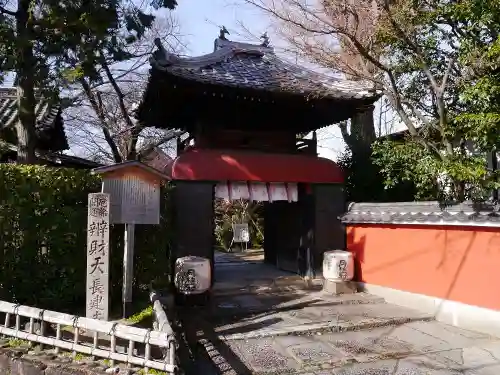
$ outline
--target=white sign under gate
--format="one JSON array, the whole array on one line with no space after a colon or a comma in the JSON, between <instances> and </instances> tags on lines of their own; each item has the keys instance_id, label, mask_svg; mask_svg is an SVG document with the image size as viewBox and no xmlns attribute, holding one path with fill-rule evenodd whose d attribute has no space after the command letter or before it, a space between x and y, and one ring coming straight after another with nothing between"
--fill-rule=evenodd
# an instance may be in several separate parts
<instances>
[{"instance_id":1,"label":"white sign under gate","mask_svg":"<svg viewBox=\"0 0 500 375\"><path fill-rule=\"evenodd\" d=\"M242 223L244 224L234 224L232 225L233 231L233 242L236 243L246 243L250 241L250 238L249 227L247 223Z\"/></svg>"},{"instance_id":2,"label":"white sign under gate","mask_svg":"<svg viewBox=\"0 0 500 375\"><path fill-rule=\"evenodd\" d=\"M87 238L87 260L86 301L86 317L95 319L108 320L109 306L109 253L110 217L110 195L103 193L93 193L88 195L88 215Z\"/></svg>"}]
</instances>

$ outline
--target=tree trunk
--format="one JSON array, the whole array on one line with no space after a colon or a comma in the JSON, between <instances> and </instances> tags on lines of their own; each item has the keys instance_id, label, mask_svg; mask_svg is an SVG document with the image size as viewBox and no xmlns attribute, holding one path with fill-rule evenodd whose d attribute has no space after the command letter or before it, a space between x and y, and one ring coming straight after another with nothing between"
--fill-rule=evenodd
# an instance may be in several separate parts
<instances>
[{"instance_id":1,"label":"tree trunk","mask_svg":"<svg viewBox=\"0 0 500 375\"><path fill-rule=\"evenodd\" d=\"M348 133L346 123L340 124L343 138L349 148L353 154L360 152L365 152L371 149L371 145L376 140L376 135L373 116L374 114L374 106L372 105L358 111L351 119L350 129Z\"/></svg>"},{"instance_id":2,"label":"tree trunk","mask_svg":"<svg viewBox=\"0 0 500 375\"><path fill-rule=\"evenodd\" d=\"M357 141L369 146L375 141L376 137L374 122L374 106L372 105L367 108L365 108L357 112L351 119L351 134L355 137Z\"/></svg>"},{"instance_id":3,"label":"tree trunk","mask_svg":"<svg viewBox=\"0 0 500 375\"><path fill-rule=\"evenodd\" d=\"M29 23L30 15L30 0L19 0L17 13L16 26L18 41L16 54L17 94L17 102L19 118L16 124L16 130L18 142L17 161L22 164L35 164L37 160L35 153L36 140L35 123L36 125L35 108L35 94L34 90L35 80L34 62L32 38L32 27Z\"/></svg>"},{"instance_id":4,"label":"tree trunk","mask_svg":"<svg viewBox=\"0 0 500 375\"><path fill-rule=\"evenodd\" d=\"M127 161L134 161L139 159L139 155L137 151L137 146L139 134L141 130L140 128L136 127L135 127L130 130L130 133L129 138L126 142L126 149L127 147L125 159Z\"/></svg>"}]
</instances>

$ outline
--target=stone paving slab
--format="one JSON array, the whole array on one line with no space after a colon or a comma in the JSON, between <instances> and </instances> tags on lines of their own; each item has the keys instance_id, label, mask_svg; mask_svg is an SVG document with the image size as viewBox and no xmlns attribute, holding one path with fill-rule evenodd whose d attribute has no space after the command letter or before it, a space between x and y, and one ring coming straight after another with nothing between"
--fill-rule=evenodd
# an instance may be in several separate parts
<instances>
[{"instance_id":1,"label":"stone paving slab","mask_svg":"<svg viewBox=\"0 0 500 375\"><path fill-rule=\"evenodd\" d=\"M235 341L228 344L229 347L236 353L238 353L244 365L252 371L258 373L276 373L284 370L298 372L302 366L299 362L275 345L272 339L263 339L247 343L240 341Z\"/></svg>"},{"instance_id":2,"label":"stone paving slab","mask_svg":"<svg viewBox=\"0 0 500 375\"><path fill-rule=\"evenodd\" d=\"M245 251L237 252L225 252L217 251L214 253L215 257L215 262L219 264L220 263L236 263L252 261L256 262L260 262L264 260L264 249L250 249Z\"/></svg>"},{"instance_id":3,"label":"stone paving slab","mask_svg":"<svg viewBox=\"0 0 500 375\"><path fill-rule=\"evenodd\" d=\"M272 265L261 262L247 262L234 256L233 254L216 254L213 292L217 294L237 294L242 291L248 292L250 291L279 290L301 290L308 289L321 290L322 286L322 278L318 278L313 280L312 284L306 283L303 278L295 274L278 269Z\"/></svg>"},{"instance_id":4,"label":"stone paving slab","mask_svg":"<svg viewBox=\"0 0 500 375\"><path fill-rule=\"evenodd\" d=\"M452 368L449 363L445 363L424 357L414 357L405 359L389 360L384 360L368 363L350 365L330 371L312 373L315 375L400 375L463 375L464 373L459 369Z\"/></svg>"},{"instance_id":5,"label":"stone paving slab","mask_svg":"<svg viewBox=\"0 0 500 375\"><path fill-rule=\"evenodd\" d=\"M394 327L385 327L362 331L319 334L304 336L295 335L237 340L226 340L223 345L235 354L249 374L280 374L285 373L318 375L323 374L348 375L374 374L401 375L498 375L500 367L500 340L478 333L467 331L433 321L431 322L413 322Z\"/></svg>"},{"instance_id":6,"label":"stone paving slab","mask_svg":"<svg viewBox=\"0 0 500 375\"><path fill-rule=\"evenodd\" d=\"M433 321L432 316L409 309L385 303L381 299L362 293L337 297L318 292L301 290L300 285L302 281L295 276L287 276L260 265L230 267L226 264L222 267L212 307L195 313L192 325L200 347L217 367L219 373L226 375L266 375L289 374L314 375L500 375L500 340L479 333L468 331ZM240 282L232 280L236 275ZM288 287L295 283L300 287Z\"/></svg>"}]
</instances>

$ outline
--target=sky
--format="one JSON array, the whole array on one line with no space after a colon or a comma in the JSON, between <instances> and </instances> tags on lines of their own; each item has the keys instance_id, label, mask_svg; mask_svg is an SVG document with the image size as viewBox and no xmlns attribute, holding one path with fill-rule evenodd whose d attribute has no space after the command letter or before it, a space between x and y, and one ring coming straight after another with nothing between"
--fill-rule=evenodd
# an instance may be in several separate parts
<instances>
[{"instance_id":1,"label":"sky","mask_svg":"<svg viewBox=\"0 0 500 375\"><path fill-rule=\"evenodd\" d=\"M244 27L248 28L254 35L260 35L266 31L270 31L270 20L257 9L245 3L245 0L210 0L206 1L194 0L178 0L179 5L173 14L179 20L181 31L187 43L187 53L190 55L198 55L212 52L213 48L213 42L218 36L220 26L225 26L230 32L228 39L233 40L248 41L250 36L245 32Z\"/></svg>"},{"instance_id":2,"label":"sky","mask_svg":"<svg viewBox=\"0 0 500 375\"><path fill-rule=\"evenodd\" d=\"M273 33L272 20L260 11L243 0L178 0L179 5L174 13L180 25L181 33L186 43L186 54L192 56L213 52L213 43L219 33L219 26L225 26L230 33L227 39L258 43L257 37L267 31L274 46L285 47ZM335 160L344 149L344 144L338 126L331 126L318 131L318 151L320 156ZM283 56L282 57L293 61L293 56ZM276 52L280 54L280 47Z\"/></svg>"},{"instance_id":3,"label":"sky","mask_svg":"<svg viewBox=\"0 0 500 375\"><path fill-rule=\"evenodd\" d=\"M218 35L221 26L225 26L230 32L228 39L238 41L244 41L254 43L260 43L259 36L268 31L272 47L276 48L276 53L287 60L294 62L295 56L282 52L286 46L273 32L273 21L258 9L242 0L178 0L178 7L172 12L179 25L182 42L185 46L183 54L190 56L196 56L213 52L213 44ZM345 146L338 126L334 125L321 129L317 132L318 140L318 151L320 156L335 160L344 151ZM76 148L68 152L71 154L80 154ZM6 84L8 87L11 83L8 79Z\"/></svg>"}]
</instances>

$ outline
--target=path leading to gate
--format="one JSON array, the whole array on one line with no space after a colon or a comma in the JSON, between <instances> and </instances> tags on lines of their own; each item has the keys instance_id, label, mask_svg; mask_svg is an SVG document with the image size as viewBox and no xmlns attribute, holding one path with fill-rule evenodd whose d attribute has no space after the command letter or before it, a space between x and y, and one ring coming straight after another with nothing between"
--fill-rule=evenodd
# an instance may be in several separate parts
<instances>
[{"instance_id":1,"label":"path leading to gate","mask_svg":"<svg viewBox=\"0 0 500 375\"><path fill-rule=\"evenodd\" d=\"M318 291L301 289L299 282L284 289L281 284L270 280L271 276L286 278L291 276L258 263L243 263L236 259L242 256L218 255L216 266L216 276L220 281L210 307L186 309L184 317L190 340L196 342L200 351L209 359L220 374L241 374L368 375L500 375L500 340L482 334L464 330L434 321L432 316L387 303L381 299L364 293L348 296L335 297Z\"/></svg>"}]
</instances>

